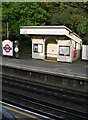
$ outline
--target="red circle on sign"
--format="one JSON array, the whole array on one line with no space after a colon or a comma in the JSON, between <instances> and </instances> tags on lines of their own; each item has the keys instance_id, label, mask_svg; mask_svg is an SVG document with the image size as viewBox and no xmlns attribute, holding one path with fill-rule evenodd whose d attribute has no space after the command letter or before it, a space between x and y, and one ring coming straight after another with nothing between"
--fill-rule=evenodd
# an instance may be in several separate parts
<instances>
[{"instance_id":1,"label":"red circle on sign","mask_svg":"<svg viewBox=\"0 0 88 120\"><path fill-rule=\"evenodd\" d=\"M7 44L3 47L4 49L7 53L11 51L9 50L13 49Z\"/></svg>"}]
</instances>

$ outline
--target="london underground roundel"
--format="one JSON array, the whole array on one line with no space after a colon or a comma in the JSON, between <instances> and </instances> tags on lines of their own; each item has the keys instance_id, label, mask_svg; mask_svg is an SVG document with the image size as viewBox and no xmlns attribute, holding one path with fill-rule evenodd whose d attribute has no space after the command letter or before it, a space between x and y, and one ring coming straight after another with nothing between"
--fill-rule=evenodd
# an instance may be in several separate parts
<instances>
[{"instance_id":1,"label":"london underground roundel","mask_svg":"<svg viewBox=\"0 0 88 120\"><path fill-rule=\"evenodd\" d=\"M8 45L10 44L6 44L3 48L7 53L11 51L13 49Z\"/></svg>"},{"instance_id":2,"label":"london underground roundel","mask_svg":"<svg viewBox=\"0 0 88 120\"><path fill-rule=\"evenodd\" d=\"M12 56L13 56L13 42L9 40L4 40L2 43L2 51L3 55Z\"/></svg>"}]
</instances>

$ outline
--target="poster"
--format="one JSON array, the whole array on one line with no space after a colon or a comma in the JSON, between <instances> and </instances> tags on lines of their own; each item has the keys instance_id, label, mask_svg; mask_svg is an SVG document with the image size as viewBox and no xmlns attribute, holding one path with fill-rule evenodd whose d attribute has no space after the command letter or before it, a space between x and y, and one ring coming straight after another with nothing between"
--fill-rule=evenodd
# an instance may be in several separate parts
<instances>
[{"instance_id":1,"label":"poster","mask_svg":"<svg viewBox=\"0 0 88 120\"><path fill-rule=\"evenodd\" d=\"M59 46L59 55L70 56L70 46Z\"/></svg>"},{"instance_id":2,"label":"poster","mask_svg":"<svg viewBox=\"0 0 88 120\"><path fill-rule=\"evenodd\" d=\"M33 52L40 53L44 52L43 51L43 45L41 44L33 44Z\"/></svg>"},{"instance_id":3,"label":"poster","mask_svg":"<svg viewBox=\"0 0 88 120\"><path fill-rule=\"evenodd\" d=\"M38 44L38 53L42 53L42 44Z\"/></svg>"}]
</instances>

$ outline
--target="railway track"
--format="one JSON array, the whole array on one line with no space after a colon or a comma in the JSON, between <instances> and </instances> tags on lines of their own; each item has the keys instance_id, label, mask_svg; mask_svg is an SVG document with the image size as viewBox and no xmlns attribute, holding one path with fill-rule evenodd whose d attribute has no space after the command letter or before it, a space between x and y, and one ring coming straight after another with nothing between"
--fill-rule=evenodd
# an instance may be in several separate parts
<instances>
[{"instance_id":1,"label":"railway track","mask_svg":"<svg viewBox=\"0 0 88 120\"><path fill-rule=\"evenodd\" d=\"M65 89L58 87L56 87L48 85L40 84L38 83L25 80L17 79L15 78L5 77L7 76L3 77L4 81L3 82L4 84L8 84L9 81L9 85L16 85L16 87L24 88L26 90L30 90L28 89L43 93L44 94L45 92L46 95L50 95L54 96L58 98L62 98L61 97L65 99L65 98L69 100L69 99L76 102L77 104L77 102L81 104L83 103L84 105L84 102L87 106L88 104L87 100L88 102L88 96L87 92L86 94L82 92L75 92L71 90ZM14 79L16 80L14 82L13 78Z\"/></svg>"},{"instance_id":2,"label":"railway track","mask_svg":"<svg viewBox=\"0 0 88 120\"><path fill-rule=\"evenodd\" d=\"M11 103L9 104L13 104L17 106L22 107L29 110L36 112L43 115L47 115L46 116L56 120L58 119L59 120L59 119L64 120L70 120L72 118L75 120L75 119L80 120L87 120L87 118L83 116L82 117L82 113L79 113L79 115L75 112L78 112L73 110L57 105L56 105L52 103L52 104L48 102L43 101L39 99L26 97L27 96L23 96L16 93L14 93L10 91L4 91L4 97L3 101L6 102ZM48 110L47 111L47 112L44 111Z\"/></svg>"},{"instance_id":3,"label":"railway track","mask_svg":"<svg viewBox=\"0 0 88 120\"><path fill-rule=\"evenodd\" d=\"M4 97L3 101L14 105L20 107L24 108L24 109L32 111L37 113L48 117L52 119L56 119L65 120L63 117L55 115L51 113L43 111L45 110L43 109L47 109L47 111L50 109L54 110L52 111L57 111L57 109L53 108L50 106L50 107L45 105L45 104L41 102L43 101L40 102L39 100L31 98L30 99L20 95L14 94L9 91L7 92L8 91L5 92L4 90ZM8 95L8 99L7 97Z\"/></svg>"},{"instance_id":4,"label":"railway track","mask_svg":"<svg viewBox=\"0 0 88 120\"><path fill-rule=\"evenodd\" d=\"M2 87L4 88L3 93L4 99L3 99L4 101L12 102L16 104L20 105L20 102L22 106L24 102L24 106L22 107L27 107L28 110L30 107L27 106L31 106L31 108L37 110L37 112L40 112L44 114L52 115L52 117L50 118L57 119L71 120L71 117L74 120L87 120L88 116L87 111L87 99L84 98L88 96L86 95L71 94L73 93L69 91L68 92L63 90L57 90L53 88L44 87L44 86L40 84L39 86L38 84L36 85L35 83L20 81L16 79L15 80L15 81L11 79L5 78L3 80L3 85L7 87ZM38 94L38 95L39 96L35 95L37 97L34 97L33 94ZM45 97L47 100L47 96L48 96L48 100L49 101L45 100ZM10 89L9 90L7 86L9 86ZM21 91L20 93L19 91L19 87ZM41 95L42 95L41 99L39 99ZM23 92L25 94L22 94L22 90ZM30 93L33 93L31 97L31 94ZM79 97L81 97L80 101L79 98ZM45 112L47 109L47 113ZM28 90L28 94L27 92ZM25 93L26 91L26 95ZM30 97L28 97L29 95ZM52 97L52 101L51 99ZM79 106L78 104L79 102ZM40 111L39 109L40 107ZM10 98L10 101L9 100Z\"/></svg>"}]
</instances>

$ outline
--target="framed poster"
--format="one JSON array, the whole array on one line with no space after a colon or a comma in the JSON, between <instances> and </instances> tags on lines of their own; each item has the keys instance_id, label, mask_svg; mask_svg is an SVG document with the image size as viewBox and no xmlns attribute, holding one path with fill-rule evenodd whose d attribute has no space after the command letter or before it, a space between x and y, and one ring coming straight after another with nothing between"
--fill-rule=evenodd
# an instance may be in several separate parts
<instances>
[{"instance_id":1,"label":"framed poster","mask_svg":"<svg viewBox=\"0 0 88 120\"><path fill-rule=\"evenodd\" d=\"M59 55L66 56L70 56L70 46L59 46Z\"/></svg>"},{"instance_id":2,"label":"framed poster","mask_svg":"<svg viewBox=\"0 0 88 120\"><path fill-rule=\"evenodd\" d=\"M38 53L42 53L43 51L43 45L42 44L38 44Z\"/></svg>"},{"instance_id":3,"label":"framed poster","mask_svg":"<svg viewBox=\"0 0 88 120\"><path fill-rule=\"evenodd\" d=\"M40 53L44 52L43 51L43 45L41 44L33 44L33 52Z\"/></svg>"}]
</instances>

